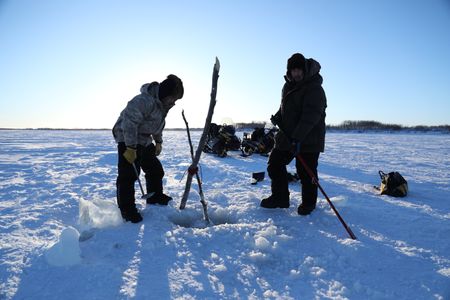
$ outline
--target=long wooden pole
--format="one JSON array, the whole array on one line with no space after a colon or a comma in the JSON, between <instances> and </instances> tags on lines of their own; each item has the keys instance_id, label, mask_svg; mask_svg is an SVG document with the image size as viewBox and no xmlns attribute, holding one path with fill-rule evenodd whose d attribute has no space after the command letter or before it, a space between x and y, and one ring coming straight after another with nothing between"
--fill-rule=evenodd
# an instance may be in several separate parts
<instances>
[{"instance_id":1,"label":"long wooden pole","mask_svg":"<svg viewBox=\"0 0 450 300\"><path fill-rule=\"evenodd\" d=\"M190 167L188 168L192 171L188 173L185 189L180 205L180 209L184 209L188 198L192 181L193 175L195 174L194 170L196 170L202 152L207 139L208 134L216 102L217 87L218 77L219 77L220 63L217 57L213 69L211 95L208 113L202 135L197 148L194 158Z\"/></svg>"},{"instance_id":2,"label":"long wooden pole","mask_svg":"<svg viewBox=\"0 0 450 300\"><path fill-rule=\"evenodd\" d=\"M204 218L207 224L210 224L210 221L207 210L207 203L204 196L203 192L201 179L198 173L198 168L194 169L189 168L188 172L190 173L195 172L195 175L197 180L200 198L201 199L200 201L202 205L203 209ZM187 133L191 156L192 161L194 161L194 153L190 132L189 126L184 113L184 110L182 110L182 116L186 126Z\"/></svg>"}]
</instances>

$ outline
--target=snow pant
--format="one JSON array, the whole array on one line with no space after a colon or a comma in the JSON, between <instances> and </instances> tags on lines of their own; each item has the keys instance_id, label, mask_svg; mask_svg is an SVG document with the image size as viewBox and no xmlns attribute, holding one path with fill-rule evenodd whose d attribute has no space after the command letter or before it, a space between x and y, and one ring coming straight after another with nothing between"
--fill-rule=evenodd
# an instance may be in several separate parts
<instances>
[{"instance_id":1,"label":"snow pant","mask_svg":"<svg viewBox=\"0 0 450 300\"><path fill-rule=\"evenodd\" d=\"M294 156L292 152L288 151L284 151L274 148L269 157L267 170L268 174L271 179L271 188L273 196L280 199L289 199L288 175L286 166L293 160ZM314 209L316 205L317 199L318 187L313 183L312 179L305 170L300 161L296 158L296 169L301 181L302 191L302 204L305 208ZM317 172L318 161L320 153L318 151L313 153L302 153L300 154L306 164L318 179Z\"/></svg>"},{"instance_id":2,"label":"snow pant","mask_svg":"<svg viewBox=\"0 0 450 300\"><path fill-rule=\"evenodd\" d=\"M136 209L135 202L135 184L137 177L132 165L122 156L126 149L126 144L122 142L118 144L118 176L116 181L117 193L117 202L121 211L128 211ZM139 175L141 168L145 174L146 187L147 193L153 192L158 193L162 193L163 190L162 181L164 174L163 166L155 154L155 146L152 144L146 147L139 145L137 147L137 157L135 164Z\"/></svg>"}]
</instances>

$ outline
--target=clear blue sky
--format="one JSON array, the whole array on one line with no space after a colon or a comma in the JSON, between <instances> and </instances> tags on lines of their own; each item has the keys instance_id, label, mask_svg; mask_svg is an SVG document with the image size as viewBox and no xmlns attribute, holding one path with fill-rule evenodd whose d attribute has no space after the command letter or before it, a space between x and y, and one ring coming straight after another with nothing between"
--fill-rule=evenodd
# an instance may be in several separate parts
<instances>
[{"instance_id":1,"label":"clear blue sky","mask_svg":"<svg viewBox=\"0 0 450 300\"><path fill-rule=\"evenodd\" d=\"M185 127L180 113L183 107L191 127L203 127L209 102L212 67L216 56L221 60L221 68L214 121L218 123L265 121L278 109L287 59L293 53L300 52L319 61L322 66L323 85L328 98L327 123L338 124L345 120L370 120L407 125L435 125L450 124L450 0L317 1L217 0L190 1L82 0L71 1L51 0L0 0L0 127L16 127L111 128L128 101L137 94L142 83L162 80L170 73L178 75L185 84L185 96L169 113L167 127Z\"/></svg>"}]
</instances>

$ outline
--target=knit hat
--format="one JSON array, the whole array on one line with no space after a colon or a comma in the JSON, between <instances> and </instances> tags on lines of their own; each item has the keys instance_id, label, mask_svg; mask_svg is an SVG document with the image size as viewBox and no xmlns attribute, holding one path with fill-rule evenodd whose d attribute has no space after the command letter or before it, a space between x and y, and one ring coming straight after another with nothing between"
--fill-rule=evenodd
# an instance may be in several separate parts
<instances>
[{"instance_id":1,"label":"knit hat","mask_svg":"<svg viewBox=\"0 0 450 300\"><path fill-rule=\"evenodd\" d=\"M305 68L305 58L302 54L298 53L294 53L288 60L287 65L287 71L289 72L293 69L297 68L303 70L304 72Z\"/></svg>"},{"instance_id":2,"label":"knit hat","mask_svg":"<svg viewBox=\"0 0 450 300\"><path fill-rule=\"evenodd\" d=\"M167 97L168 96L174 96L178 99L182 99L184 92L183 84L181 80L176 76L172 74L169 74L166 79L160 83L159 88L159 99L163 99Z\"/></svg>"}]
</instances>

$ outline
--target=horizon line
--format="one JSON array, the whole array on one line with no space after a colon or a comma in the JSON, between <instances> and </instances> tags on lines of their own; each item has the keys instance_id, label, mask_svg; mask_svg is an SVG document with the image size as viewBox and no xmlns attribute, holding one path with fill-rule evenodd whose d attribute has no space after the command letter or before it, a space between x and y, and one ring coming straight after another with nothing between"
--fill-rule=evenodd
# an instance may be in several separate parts
<instances>
[{"instance_id":1,"label":"horizon line","mask_svg":"<svg viewBox=\"0 0 450 300\"><path fill-rule=\"evenodd\" d=\"M82 130L89 131L100 131L113 130L110 128L81 128L47 127L0 127L0 130L70 130L77 131L75 130L84 131ZM421 124L417 125L410 125L408 126L397 124L379 123L383 125L394 126L399 126L405 129L411 129L419 127L431 128L444 127L449 127L449 124L433 125L425 125ZM252 126L256 124L268 124L265 122L251 122L247 123L243 122L237 122L236 124ZM166 128L163 130L186 130L186 128L176 127ZM344 121L337 125L333 124L327 124L326 127L338 127L343 125ZM204 127L194 127L189 130L202 130ZM364 121L355 121L358 122L366 122ZM240 127L245 129L245 126Z\"/></svg>"}]
</instances>

